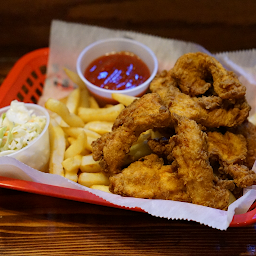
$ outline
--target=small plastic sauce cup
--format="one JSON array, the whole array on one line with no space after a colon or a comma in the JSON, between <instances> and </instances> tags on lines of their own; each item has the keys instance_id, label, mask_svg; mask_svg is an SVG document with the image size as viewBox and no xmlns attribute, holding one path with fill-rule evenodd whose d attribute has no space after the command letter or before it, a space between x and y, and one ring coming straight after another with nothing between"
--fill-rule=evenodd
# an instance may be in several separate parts
<instances>
[{"instance_id":1,"label":"small plastic sauce cup","mask_svg":"<svg viewBox=\"0 0 256 256\"><path fill-rule=\"evenodd\" d=\"M86 47L80 54L77 60L77 65L76 65L78 76L83 80L91 94L92 94L101 106L103 106L106 104L114 104L117 102L111 98L112 93L119 93L127 95L139 97L143 95L147 90L151 81L152 81L156 74L158 70L158 62L156 57L152 50L143 44L134 40L130 39L120 38L114 38L98 41ZM101 88L93 84L87 80L84 76L85 69L88 67L91 62L100 57L108 53L115 52L122 52L125 51L130 52L136 55L148 66L150 73L150 77L146 81L135 88L123 90L112 90Z\"/></svg>"}]
</instances>

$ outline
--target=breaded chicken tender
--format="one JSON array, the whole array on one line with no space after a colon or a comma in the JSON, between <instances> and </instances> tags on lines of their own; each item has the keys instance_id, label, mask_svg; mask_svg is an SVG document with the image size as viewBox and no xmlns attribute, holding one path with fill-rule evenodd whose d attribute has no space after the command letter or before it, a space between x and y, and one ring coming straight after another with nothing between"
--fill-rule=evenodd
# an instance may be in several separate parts
<instances>
[{"instance_id":1,"label":"breaded chicken tender","mask_svg":"<svg viewBox=\"0 0 256 256\"><path fill-rule=\"evenodd\" d=\"M224 134L216 131L214 132L209 132L207 133L208 137L208 149L210 156L214 156L218 157L221 161L227 163L225 164L243 163L243 162L246 158L247 153L247 149L246 140L243 135L239 134L235 134L228 131Z\"/></svg>"},{"instance_id":2,"label":"breaded chicken tender","mask_svg":"<svg viewBox=\"0 0 256 256\"><path fill-rule=\"evenodd\" d=\"M229 165L227 165L224 167L224 171L230 175L233 178L234 182L237 186L237 187L244 188L248 186L250 186L256 183L256 174L254 171L250 170L245 166L243 165L233 164Z\"/></svg>"},{"instance_id":3,"label":"breaded chicken tender","mask_svg":"<svg viewBox=\"0 0 256 256\"><path fill-rule=\"evenodd\" d=\"M110 176L121 172L125 157L129 152L132 145L137 139L141 133L156 127L161 128L170 125L171 121L170 111L164 106L162 101L158 94L154 93L150 93L145 95L139 99L135 101L121 112L114 123L112 132L104 134L103 136L92 143L93 155L94 160L99 161L102 168Z\"/></svg>"},{"instance_id":4,"label":"breaded chicken tender","mask_svg":"<svg viewBox=\"0 0 256 256\"><path fill-rule=\"evenodd\" d=\"M92 143L92 151L94 160L98 161L103 171L109 176L110 184L110 191L121 196L129 196L139 198L177 200L219 209L227 210L230 198L239 198L242 194L242 189L256 183L256 173L251 169L256 159L256 127L247 120L251 108L245 97L246 88L239 81L236 75L232 72L228 71L213 57L203 53L189 53L180 57L172 69L168 71L163 71L154 78L150 85L151 92L134 101L121 112L115 121L111 132L105 134Z\"/></svg>"},{"instance_id":5,"label":"breaded chicken tender","mask_svg":"<svg viewBox=\"0 0 256 256\"><path fill-rule=\"evenodd\" d=\"M227 209L229 200L229 194L228 190L222 187L215 185L213 170L209 162L209 159L207 147L207 137L206 133L202 132L196 122L185 117L180 117L175 115L177 122L176 130L177 134L177 140L176 145L173 150L173 155L178 163L178 173L184 181L188 195L192 198L192 203L225 210Z\"/></svg>"},{"instance_id":6,"label":"breaded chicken tender","mask_svg":"<svg viewBox=\"0 0 256 256\"><path fill-rule=\"evenodd\" d=\"M186 192L186 188L182 179L180 179L175 166L171 165L164 165L163 159L154 154L151 154L131 164L120 173L110 178L110 191L116 194L124 196L129 196L141 198L156 199L166 199L180 201L191 202L190 198Z\"/></svg>"},{"instance_id":7,"label":"breaded chicken tender","mask_svg":"<svg viewBox=\"0 0 256 256\"><path fill-rule=\"evenodd\" d=\"M195 96L204 94L213 84L214 89L218 96L222 99L237 99L245 97L246 88L239 81L234 72L228 71L213 57L207 54L200 52L194 53L188 53L181 56L177 61L175 65L171 71L171 75L177 82L182 92L191 96Z\"/></svg>"},{"instance_id":8,"label":"breaded chicken tender","mask_svg":"<svg viewBox=\"0 0 256 256\"><path fill-rule=\"evenodd\" d=\"M256 159L256 126L252 123L249 121L247 120L235 129L235 132L242 135L246 138L247 144L247 151L246 162L246 166L250 169L252 168L254 163Z\"/></svg>"},{"instance_id":9,"label":"breaded chicken tender","mask_svg":"<svg viewBox=\"0 0 256 256\"><path fill-rule=\"evenodd\" d=\"M228 131L224 134L216 131L214 132L208 132L208 150L211 158L212 158L219 162L220 166L222 170L222 174L226 174L226 180L232 180L237 187L244 188L253 185L256 181L256 174L252 171L245 165L247 162L247 141L245 137L241 134L235 134Z\"/></svg>"},{"instance_id":10,"label":"breaded chicken tender","mask_svg":"<svg viewBox=\"0 0 256 256\"><path fill-rule=\"evenodd\" d=\"M206 96L204 94L200 97L193 97L188 94L184 93L179 89L179 84L171 76L171 72L163 71L161 74L155 77L150 85L150 90L153 92L158 93L170 111L172 113L189 118L206 127L210 128L221 127L219 126L232 127L237 126L241 124L246 120L249 115L249 112L251 108L244 97L236 99L230 98L229 100L225 100L215 95L211 94Z\"/></svg>"},{"instance_id":11,"label":"breaded chicken tender","mask_svg":"<svg viewBox=\"0 0 256 256\"><path fill-rule=\"evenodd\" d=\"M154 140L152 139L148 140L148 144L151 149L153 153L157 154L158 156L165 157L168 161L170 164L174 159L172 153L174 145L175 147L174 135L167 140L165 138L161 138L158 140Z\"/></svg>"}]
</instances>

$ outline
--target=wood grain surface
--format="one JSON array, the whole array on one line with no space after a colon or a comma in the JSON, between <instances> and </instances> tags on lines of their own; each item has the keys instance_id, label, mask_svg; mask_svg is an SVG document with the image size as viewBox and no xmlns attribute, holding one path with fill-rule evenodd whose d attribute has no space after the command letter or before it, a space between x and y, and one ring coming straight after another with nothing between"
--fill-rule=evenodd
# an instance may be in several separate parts
<instances>
[{"instance_id":1,"label":"wood grain surface","mask_svg":"<svg viewBox=\"0 0 256 256\"><path fill-rule=\"evenodd\" d=\"M51 23L53 19L99 26L114 29L121 29L133 31L169 38L198 43L207 49L212 52L235 51L256 48L256 2L253 0L228 0L224 1L220 0L200 0L196 1L188 0L158 0L156 1L150 0L58 0L10 0L1 2L0 9L0 84L3 80L5 71L9 71L15 61L27 52L40 48L49 46L49 36Z\"/></svg>"},{"instance_id":2,"label":"wood grain surface","mask_svg":"<svg viewBox=\"0 0 256 256\"><path fill-rule=\"evenodd\" d=\"M149 0L57 0L50 1L46 0L9 0L7 1L2 1L0 8L0 30L1 34L0 47L0 52L1 56L11 56L16 57L16 54L25 53L33 49L48 46L49 34L51 21L55 19L101 26L109 28L131 30L163 37L168 38L172 38L199 43L212 52L229 51L254 48L256 47L256 2L252 0L230 0L226 1L216 0L212 1L208 0L200 0L196 1L188 0L159 0L155 1Z\"/></svg>"},{"instance_id":3,"label":"wood grain surface","mask_svg":"<svg viewBox=\"0 0 256 256\"><path fill-rule=\"evenodd\" d=\"M256 255L256 224L239 228L230 228L226 231L220 231L193 222L168 220L154 217L147 214L72 201L0 188L0 255L179 255L183 256L198 255ZM16 61L24 54L35 49L48 46L51 21L55 19L101 26L114 29L122 29L135 31L163 37L195 42L214 52L240 50L256 48L256 2L252 0L205 1L167 0L150 1L144 0L50 0L10 0L0 2L0 85Z\"/></svg>"},{"instance_id":4,"label":"wood grain surface","mask_svg":"<svg viewBox=\"0 0 256 256\"><path fill-rule=\"evenodd\" d=\"M168 220L154 217L147 214L117 209L72 201L4 189L0 189L0 255L116 255L255 255L255 244L256 238L255 225L239 228L230 228L226 231L219 231L193 222Z\"/></svg>"}]
</instances>

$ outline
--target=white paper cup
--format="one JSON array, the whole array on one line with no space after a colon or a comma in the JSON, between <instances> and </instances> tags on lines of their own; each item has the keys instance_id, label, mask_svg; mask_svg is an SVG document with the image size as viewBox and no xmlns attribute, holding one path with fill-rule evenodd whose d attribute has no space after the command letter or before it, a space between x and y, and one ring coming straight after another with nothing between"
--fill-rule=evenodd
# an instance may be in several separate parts
<instances>
[{"instance_id":1,"label":"white paper cup","mask_svg":"<svg viewBox=\"0 0 256 256\"><path fill-rule=\"evenodd\" d=\"M147 90L151 81L155 76L157 72L158 68L158 62L156 57L152 50L143 44L134 40L130 39L120 38L113 38L111 39L101 40L87 46L80 54L77 60L77 72L80 77L84 82L91 93L98 101L98 102L105 101L105 103L114 103L111 94L114 93L119 93L128 95L133 96L140 96L144 94ZM120 52L125 51L131 52L138 56L148 67L150 72L150 77L143 83L135 88L124 90L111 90L98 87L88 81L84 76L85 69L89 66L90 63L99 57L111 52Z\"/></svg>"},{"instance_id":2,"label":"white paper cup","mask_svg":"<svg viewBox=\"0 0 256 256\"><path fill-rule=\"evenodd\" d=\"M48 165L50 153L49 134L48 128L49 126L50 118L48 113L46 109L38 105L29 103L26 103L25 106L28 110L33 110L33 113L39 116L46 116L46 123L44 128L40 135L29 143L27 146L16 152L8 155L6 156L12 157L35 169L40 170L38 171L48 172ZM0 109L0 116L2 115L1 114L6 112L9 110L10 106L8 106Z\"/></svg>"}]
</instances>

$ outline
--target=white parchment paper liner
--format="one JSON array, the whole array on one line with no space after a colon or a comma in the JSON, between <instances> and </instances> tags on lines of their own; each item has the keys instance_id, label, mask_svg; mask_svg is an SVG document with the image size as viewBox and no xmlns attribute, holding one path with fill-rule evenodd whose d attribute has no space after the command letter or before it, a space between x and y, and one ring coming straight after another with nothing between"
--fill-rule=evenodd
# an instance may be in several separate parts
<instances>
[{"instance_id":1,"label":"white parchment paper liner","mask_svg":"<svg viewBox=\"0 0 256 256\"><path fill-rule=\"evenodd\" d=\"M239 214L247 212L256 197L256 186L248 188L244 196L240 198L230 205L228 211L224 211L203 206L182 202L167 200L160 200L154 199L154 200L125 197L88 188L67 179L61 176L40 172L24 164L13 158L6 156L0 158L0 175L6 177L36 182L46 184L87 191L96 195L116 205L132 208L138 207L144 210L150 214L157 217L162 217L170 219L190 220L195 221L213 228L223 230L227 229L235 213Z\"/></svg>"},{"instance_id":2,"label":"white parchment paper liner","mask_svg":"<svg viewBox=\"0 0 256 256\"><path fill-rule=\"evenodd\" d=\"M179 56L189 52L195 52L199 51L212 54L201 46L196 44L182 41L162 38L129 31L114 30L80 24L63 22L56 20L52 22L50 38L50 52L47 70L47 77L43 95L40 100L39 104L43 105L46 100L50 97L57 98L61 98L67 95L71 89L66 76L62 69L64 66L76 72L76 59L82 49L91 43L101 39L115 37L126 37L131 38L143 43L152 49L155 53L159 62L159 71L172 68ZM40 172L31 168L16 160L9 157L0 157L0 176L20 179L81 190L86 190L114 204L131 208L138 207L155 216L171 219L177 219L192 220L211 227L222 230L226 230L235 214L245 213L256 198L256 192L255 185L246 189L244 196L240 198L230 205L228 211L224 211L207 207L186 203L167 200L159 200L139 199L119 196L87 188L71 181L60 176ZM256 95L256 53L254 49L250 51L245 51L221 53L213 55L227 68L237 73L240 79L247 88L247 96L249 103L252 107L252 115L255 111L256 105L254 98Z\"/></svg>"}]
</instances>

